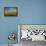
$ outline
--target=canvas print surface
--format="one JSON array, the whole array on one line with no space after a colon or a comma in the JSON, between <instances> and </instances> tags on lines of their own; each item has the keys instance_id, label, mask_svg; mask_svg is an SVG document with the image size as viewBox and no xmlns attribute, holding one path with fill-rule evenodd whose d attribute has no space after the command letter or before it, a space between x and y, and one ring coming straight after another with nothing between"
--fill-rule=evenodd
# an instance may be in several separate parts
<instances>
[{"instance_id":1,"label":"canvas print surface","mask_svg":"<svg viewBox=\"0 0 46 46\"><path fill-rule=\"evenodd\" d=\"M4 7L4 16L17 16L18 12L18 11L17 7Z\"/></svg>"},{"instance_id":2,"label":"canvas print surface","mask_svg":"<svg viewBox=\"0 0 46 46\"><path fill-rule=\"evenodd\" d=\"M21 40L25 39L26 40L39 41L46 41L46 25L21 25L20 28L20 38Z\"/></svg>"}]
</instances>

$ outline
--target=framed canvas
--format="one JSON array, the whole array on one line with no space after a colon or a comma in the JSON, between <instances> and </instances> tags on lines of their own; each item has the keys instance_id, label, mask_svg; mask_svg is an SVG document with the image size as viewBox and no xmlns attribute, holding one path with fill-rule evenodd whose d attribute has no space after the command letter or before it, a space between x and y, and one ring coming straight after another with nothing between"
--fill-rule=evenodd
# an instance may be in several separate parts
<instances>
[{"instance_id":1,"label":"framed canvas","mask_svg":"<svg viewBox=\"0 0 46 46\"><path fill-rule=\"evenodd\" d=\"M35 24L34 26L33 24L31 25L31 24L20 24L20 25L18 25L18 30L20 31L18 32L20 35L19 35L19 38L20 40L19 41L21 41L21 40L31 40L31 41L46 41L46 25L37 25ZM20 33L19 32L20 32Z\"/></svg>"},{"instance_id":2,"label":"framed canvas","mask_svg":"<svg viewBox=\"0 0 46 46\"><path fill-rule=\"evenodd\" d=\"M4 7L4 16L18 16L18 8L16 7Z\"/></svg>"}]
</instances>

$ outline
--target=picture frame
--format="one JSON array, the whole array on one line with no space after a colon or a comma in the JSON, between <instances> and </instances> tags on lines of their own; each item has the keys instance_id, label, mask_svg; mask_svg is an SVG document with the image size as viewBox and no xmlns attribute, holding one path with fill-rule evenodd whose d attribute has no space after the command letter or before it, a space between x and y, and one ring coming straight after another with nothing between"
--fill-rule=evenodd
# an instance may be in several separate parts
<instances>
[{"instance_id":1,"label":"picture frame","mask_svg":"<svg viewBox=\"0 0 46 46\"><path fill-rule=\"evenodd\" d=\"M18 7L4 7L4 16L18 16Z\"/></svg>"},{"instance_id":2,"label":"picture frame","mask_svg":"<svg viewBox=\"0 0 46 46\"><path fill-rule=\"evenodd\" d=\"M19 35L18 35L18 38L19 38L19 43L21 40L25 40L26 39L26 40L31 40L31 41L46 41L46 24L20 24L18 25L18 29L19 30L18 33ZM22 31L27 31L28 30L28 33L26 34L26 36L28 36L27 38L24 37L25 35L22 34ZM31 36L30 38L29 36ZM37 36L36 38L35 36ZM38 36L38 35L40 35ZM24 32L23 33L24 33ZM33 32L33 33L32 32ZM32 34L31 34L32 33ZM30 35L29 35L30 34ZM33 37L32 37L33 36ZM39 37L39 38L38 38ZM34 38L34 39L33 39ZM42 38L42 39L41 39Z\"/></svg>"}]
</instances>

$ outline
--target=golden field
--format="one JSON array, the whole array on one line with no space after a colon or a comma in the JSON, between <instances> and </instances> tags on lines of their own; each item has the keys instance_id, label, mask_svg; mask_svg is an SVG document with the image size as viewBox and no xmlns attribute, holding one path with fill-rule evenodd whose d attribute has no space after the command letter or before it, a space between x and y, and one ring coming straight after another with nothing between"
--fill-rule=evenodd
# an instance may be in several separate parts
<instances>
[{"instance_id":1,"label":"golden field","mask_svg":"<svg viewBox=\"0 0 46 46\"><path fill-rule=\"evenodd\" d=\"M4 15L5 13L5 16L16 16L18 14L14 11L5 11Z\"/></svg>"}]
</instances>

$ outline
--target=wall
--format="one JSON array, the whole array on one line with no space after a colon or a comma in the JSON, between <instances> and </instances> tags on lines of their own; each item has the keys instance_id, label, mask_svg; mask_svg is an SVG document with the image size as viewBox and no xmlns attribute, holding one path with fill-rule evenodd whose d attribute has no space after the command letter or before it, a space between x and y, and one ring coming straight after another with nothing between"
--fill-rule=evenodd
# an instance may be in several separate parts
<instances>
[{"instance_id":1,"label":"wall","mask_svg":"<svg viewBox=\"0 0 46 46\"><path fill-rule=\"evenodd\" d=\"M7 44L8 42L7 35L8 37L9 32L12 32L10 31L14 32L18 32L17 27L18 24L46 24L46 0L6 0L8 1L4 0L0 0L0 44ZM7 7L5 6L10 7L15 7L13 6L18 7L18 16L16 17L5 17L4 14L4 7ZM16 42L17 42L17 41L16 40Z\"/></svg>"},{"instance_id":2,"label":"wall","mask_svg":"<svg viewBox=\"0 0 46 46\"><path fill-rule=\"evenodd\" d=\"M21 18L21 24L27 24L25 23L30 24L46 24L46 20L45 22L46 18L46 0L26 0L24 1L23 2L22 8L21 11L22 11L21 15L22 13Z\"/></svg>"}]
</instances>

